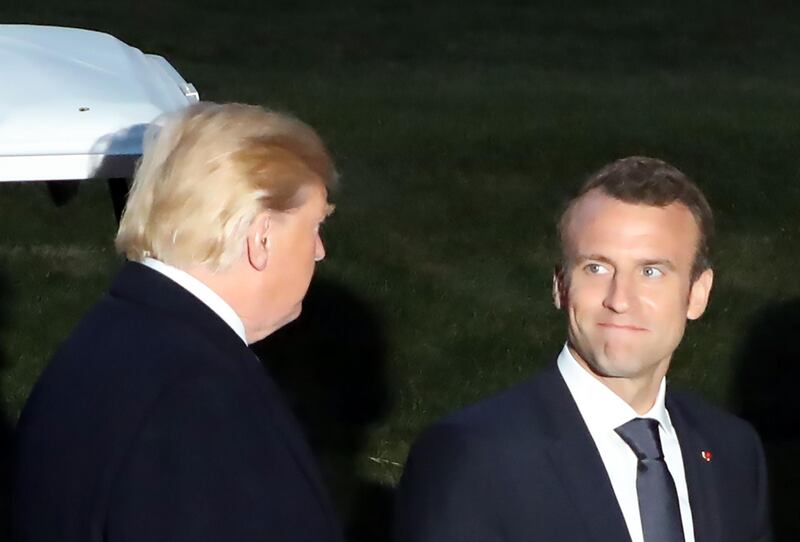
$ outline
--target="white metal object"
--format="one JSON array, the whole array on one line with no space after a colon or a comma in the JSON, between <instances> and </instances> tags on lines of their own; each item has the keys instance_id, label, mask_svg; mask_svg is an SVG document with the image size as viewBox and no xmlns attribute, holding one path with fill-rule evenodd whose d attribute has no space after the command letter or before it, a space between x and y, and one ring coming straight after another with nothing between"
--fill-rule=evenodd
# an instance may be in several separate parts
<instances>
[{"instance_id":1,"label":"white metal object","mask_svg":"<svg viewBox=\"0 0 800 542\"><path fill-rule=\"evenodd\" d=\"M136 160L142 153L142 137L147 126L162 113L176 111L198 101L199 95L163 57L144 53L107 34L93 31L69 28L25 25L0 25L0 181L72 180L98 178L131 177Z\"/></svg>"}]
</instances>

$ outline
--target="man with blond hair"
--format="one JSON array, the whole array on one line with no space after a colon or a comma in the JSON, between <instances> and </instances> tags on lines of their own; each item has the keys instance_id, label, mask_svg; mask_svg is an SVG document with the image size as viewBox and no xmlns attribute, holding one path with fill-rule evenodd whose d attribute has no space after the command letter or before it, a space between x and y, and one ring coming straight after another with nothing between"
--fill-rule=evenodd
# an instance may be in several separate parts
<instances>
[{"instance_id":1,"label":"man with blond hair","mask_svg":"<svg viewBox=\"0 0 800 542\"><path fill-rule=\"evenodd\" d=\"M330 211L326 191L336 178L333 163L322 141L311 128L294 118L246 105L200 103L166 119L155 133L149 134L115 244L128 259L111 288L57 352L34 389L19 422L13 496L13 534L18 541L255 541L340 542L339 525L302 432L257 358L248 347L297 317L315 266L325 255L318 227Z\"/></svg>"},{"instance_id":2,"label":"man with blond hair","mask_svg":"<svg viewBox=\"0 0 800 542\"><path fill-rule=\"evenodd\" d=\"M665 377L688 321L702 317L714 282L709 250L713 229L712 211L700 189L677 168L654 158L630 157L613 162L591 176L567 206L560 220L561 260L553 280L554 305L566 314L566 344L553 362L530 381L446 418L427 431L412 449L398 494L395 542L767 542L770 538L765 462L760 440L749 425L693 396L672 389Z\"/></svg>"}]
</instances>

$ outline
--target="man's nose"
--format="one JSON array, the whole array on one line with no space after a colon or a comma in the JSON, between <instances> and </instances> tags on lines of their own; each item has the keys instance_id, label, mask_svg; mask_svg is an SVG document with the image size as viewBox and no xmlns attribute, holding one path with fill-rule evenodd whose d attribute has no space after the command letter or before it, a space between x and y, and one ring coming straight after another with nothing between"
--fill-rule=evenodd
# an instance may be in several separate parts
<instances>
[{"instance_id":1,"label":"man's nose","mask_svg":"<svg viewBox=\"0 0 800 542\"><path fill-rule=\"evenodd\" d=\"M325 258L326 254L324 244L318 232L316 236L315 247L315 261L317 262L321 261Z\"/></svg>"},{"instance_id":2,"label":"man's nose","mask_svg":"<svg viewBox=\"0 0 800 542\"><path fill-rule=\"evenodd\" d=\"M615 272L608 285L608 290L603 302L604 307L616 313L623 313L629 310L633 294L632 289L633 288L632 281L618 273Z\"/></svg>"}]
</instances>

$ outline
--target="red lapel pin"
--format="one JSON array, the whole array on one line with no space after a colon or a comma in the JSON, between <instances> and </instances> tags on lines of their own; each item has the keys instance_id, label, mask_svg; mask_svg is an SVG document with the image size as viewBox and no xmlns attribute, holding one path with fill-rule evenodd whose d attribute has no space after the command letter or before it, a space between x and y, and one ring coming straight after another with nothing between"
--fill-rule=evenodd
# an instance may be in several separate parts
<instances>
[{"instance_id":1,"label":"red lapel pin","mask_svg":"<svg viewBox=\"0 0 800 542\"><path fill-rule=\"evenodd\" d=\"M710 462L712 459L712 452L709 450L702 450L701 452L701 456L706 462Z\"/></svg>"}]
</instances>

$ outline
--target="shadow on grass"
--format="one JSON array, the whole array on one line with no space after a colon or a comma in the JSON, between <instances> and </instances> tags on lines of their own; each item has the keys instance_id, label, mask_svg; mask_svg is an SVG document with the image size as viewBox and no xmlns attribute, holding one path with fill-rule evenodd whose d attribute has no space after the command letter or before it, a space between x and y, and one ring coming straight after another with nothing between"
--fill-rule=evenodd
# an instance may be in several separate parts
<instances>
[{"instance_id":1,"label":"shadow on grass","mask_svg":"<svg viewBox=\"0 0 800 542\"><path fill-rule=\"evenodd\" d=\"M387 413L391 402L385 374L386 346L382 325L376 314L361 300L346 288L330 280L315 278L309 290L300 318L253 347L286 395L304 428L321 467L345 526L348 539L353 542L382 541L389 539L392 504L392 489L367 480L361 475L358 461L370 426L381 420Z\"/></svg>"},{"instance_id":2,"label":"shadow on grass","mask_svg":"<svg viewBox=\"0 0 800 542\"><path fill-rule=\"evenodd\" d=\"M12 451L12 429L8 416L0 401L0 540L10 540L10 495ZM8 325L7 316L7 308L10 302L10 294L8 284L4 273L0 269L0 327ZM6 361L2 345L0 343L0 372L6 368Z\"/></svg>"},{"instance_id":3,"label":"shadow on grass","mask_svg":"<svg viewBox=\"0 0 800 542\"><path fill-rule=\"evenodd\" d=\"M797 460L800 455L800 409L798 405L798 383L800 379L800 367L795 340L800 333L800 298L770 305L755 315L745 334L737 355L732 404L736 406L740 416L752 423L763 439L770 473L771 495L776 542L800 541L800 518L797 514L797 504L800 500L800 469Z\"/></svg>"}]
</instances>

